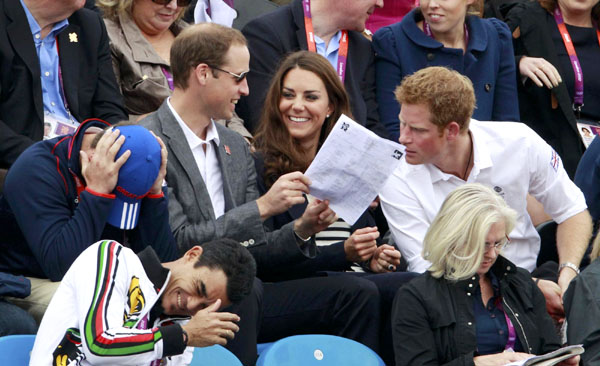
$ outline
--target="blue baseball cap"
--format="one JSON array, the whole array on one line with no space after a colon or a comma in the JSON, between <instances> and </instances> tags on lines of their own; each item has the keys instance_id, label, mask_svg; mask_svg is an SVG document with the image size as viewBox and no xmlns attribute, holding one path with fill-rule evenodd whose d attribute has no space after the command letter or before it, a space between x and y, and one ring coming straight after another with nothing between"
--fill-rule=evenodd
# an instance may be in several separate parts
<instances>
[{"instance_id":1,"label":"blue baseball cap","mask_svg":"<svg viewBox=\"0 0 600 366\"><path fill-rule=\"evenodd\" d=\"M137 226L142 199L147 195L158 175L161 163L161 148L155 137L144 127L137 125L127 125L114 128L120 130L120 135L125 136L125 140L116 156L115 160L128 150L132 153L120 170L117 184L113 192L116 198L108 217L108 223L121 229L130 230Z\"/></svg>"}]
</instances>

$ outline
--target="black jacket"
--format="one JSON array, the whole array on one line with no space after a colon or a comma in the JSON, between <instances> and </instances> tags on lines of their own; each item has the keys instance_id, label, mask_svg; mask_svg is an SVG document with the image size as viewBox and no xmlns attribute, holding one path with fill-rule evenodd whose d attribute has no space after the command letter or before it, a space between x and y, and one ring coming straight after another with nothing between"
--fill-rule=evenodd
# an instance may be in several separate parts
<instances>
[{"instance_id":1,"label":"black jacket","mask_svg":"<svg viewBox=\"0 0 600 366\"><path fill-rule=\"evenodd\" d=\"M576 118L572 108L572 102L565 83L561 83L551 90L544 86L539 88L528 78L524 85L519 79L517 83L521 121L529 126L543 138L548 144L552 146L563 160L563 164L570 178L573 179L579 160L585 149L578 132ZM544 58L556 68L562 76L564 81L566 73L573 74L573 69L567 70L562 69L558 59L558 54L551 35L552 27L556 27L554 17L539 5L538 1L525 1L514 6L508 13L505 20L513 33L513 42L515 54L517 58L517 70L520 57L524 56Z\"/></svg>"},{"instance_id":2,"label":"black jacket","mask_svg":"<svg viewBox=\"0 0 600 366\"><path fill-rule=\"evenodd\" d=\"M18 0L0 0L0 168L8 168L27 147L42 139L44 130L43 115L43 102L39 60L25 11ZM69 24L57 37L59 49L59 60L63 76L64 90L70 111L77 120L81 122L89 118L99 118L112 123L128 119L113 71L108 39L104 23L98 14L88 9L80 9L68 18Z\"/></svg>"},{"instance_id":3,"label":"black jacket","mask_svg":"<svg viewBox=\"0 0 600 366\"><path fill-rule=\"evenodd\" d=\"M581 355L581 365L586 366L600 366L600 299L598 294L600 293L600 260L595 260L578 276L573 279L564 295L564 305L567 322L567 343L571 345L578 344L582 344L585 349L585 353Z\"/></svg>"},{"instance_id":4,"label":"black jacket","mask_svg":"<svg viewBox=\"0 0 600 366\"><path fill-rule=\"evenodd\" d=\"M473 358L476 354L476 331L473 304L473 297L479 284L479 276L475 275L469 279L457 282L433 278L428 271L401 288L396 295L392 312L392 328L397 366L417 365L474 365ZM518 337L526 352L534 354L543 354L561 347L551 318L547 314L544 296L532 280L529 272L516 266L500 255L491 269L499 280L503 305L516 330Z\"/></svg>"}]
</instances>

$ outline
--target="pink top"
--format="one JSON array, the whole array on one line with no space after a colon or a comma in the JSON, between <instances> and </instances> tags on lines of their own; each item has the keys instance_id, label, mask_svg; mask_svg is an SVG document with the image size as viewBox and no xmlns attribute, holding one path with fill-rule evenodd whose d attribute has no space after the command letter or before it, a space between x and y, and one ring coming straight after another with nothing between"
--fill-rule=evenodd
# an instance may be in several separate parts
<instances>
[{"instance_id":1,"label":"pink top","mask_svg":"<svg viewBox=\"0 0 600 366\"><path fill-rule=\"evenodd\" d=\"M366 23L366 28L375 33L379 28L398 22L414 7L418 0L384 0L384 8L376 8L373 14L368 19Z\"/></svg>"}]
</instances>

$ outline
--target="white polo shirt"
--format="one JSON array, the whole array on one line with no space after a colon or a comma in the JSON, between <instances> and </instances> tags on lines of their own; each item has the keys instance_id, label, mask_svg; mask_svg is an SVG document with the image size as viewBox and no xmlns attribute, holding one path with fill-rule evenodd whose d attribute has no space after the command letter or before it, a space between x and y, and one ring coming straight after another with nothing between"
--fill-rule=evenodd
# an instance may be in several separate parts
<instances>
[{"instance_id":1,"label":"white polo shirt","mask_svg":"<svg viewBox=\"0 0 600 366\"><path fill-rule=\"evenodd\" d=\"M528 193L542 203L546 212L559 224L587 208L583 194L569 178L564 169L560 158L552 148L532 130L523 123L511 122L481 122L471 119L470 128L473 139L474 165L467 179L468 183L480 183L490 186L504 198L509 206L516 210L518 215L515 228L509 235L511 242L503 251L503 255L516 264L531 271L535 268L540 245L540 239L527 211L526 197ZM396 244L409 264L409 271L424 272L431 264L421 257L422 243L429 226L438 212L446 196L452 191L466 182L451 174L446 174L432 164L409 165L403 157L400 163L380 193L381 205Z\"/></svg>"},{"instance_id":2,"label":"white polo shirt","mask_svg":"<svg viewBox=\"0 0 600 366\"><path fill-rule=\"evenodd\" d=\"M221 171L213 142L218 146L220 141L218 133L213 120L208 126L206 136L206 140L201 139L193 132L181 118L172 106L169 97L167 104L182 130L189 146L208 193L210 197L215 217L215 219L223 215L225 207L224 199L222 174Z\"/></svg>"}]
</instances>

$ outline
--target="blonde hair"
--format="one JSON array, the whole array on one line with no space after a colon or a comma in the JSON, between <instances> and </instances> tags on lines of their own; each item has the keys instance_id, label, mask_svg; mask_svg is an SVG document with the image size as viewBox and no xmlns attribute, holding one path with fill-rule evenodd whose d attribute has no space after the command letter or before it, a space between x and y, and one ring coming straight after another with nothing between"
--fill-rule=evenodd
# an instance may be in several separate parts
<instances>
[{"instance_id":1,"label":"blonde hair","mask_svg":"<svg viewBox=\"0 0 600 366\"><path fill-rule=\"evenodd\" d=\"M96 4L102 12L103 17L113 21L117 22L120 15L125 15L132 16L133 6L134 0L97 0ZM182 18L188 6L186 6L179 9L179 14L176 19L176 21Z\"/></svg>"},{"instance_id":2,"label":"blonde hair","mask_svg":"<svg viewBox=\"0 0 600 366\"><path fill-rule=\"evenodd\" d=\"M117 22L119 14L125 14L132 15L133 0L97 0L96 4L103 14L103 17Z\"/></svg>"},{"instance_id":3,"label":"blonde hair","mask_svg":"<svg viewBox=\"0 0 600 366\"><path fill-rule=\"evenodd\" d=\"M396 98L400 104L425 105L429 108L431 116L431 122L437 126L440 132L450 123L454 121L459 124L461 132L468 130L469 122L475 107L475 96L472 82L465 76L456 71L443 67L435 66L421 69L414 73L405 77L395 91Z\"/></svg>"},{"instance_id":4,"label":"blonde hair","mask_svg":"<svg viewBox=\"0 0 600 366\"><path fill-rule=\"evenodd\" d=\"M516 212L508 207L504 199L490 188L481 184L475 183L464 185L456 189L447 196L439 212L430 226L424 240L423 257L433 264L428 270L434 278L444 277L449 280L458 281L469 277L476 273L482 261L485 250L486 237L492 225L504 221L506 234L510 233L514 227L516 219Z\"/></svg>"}]
</instances>

